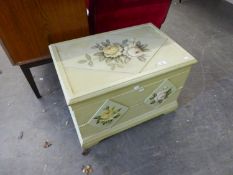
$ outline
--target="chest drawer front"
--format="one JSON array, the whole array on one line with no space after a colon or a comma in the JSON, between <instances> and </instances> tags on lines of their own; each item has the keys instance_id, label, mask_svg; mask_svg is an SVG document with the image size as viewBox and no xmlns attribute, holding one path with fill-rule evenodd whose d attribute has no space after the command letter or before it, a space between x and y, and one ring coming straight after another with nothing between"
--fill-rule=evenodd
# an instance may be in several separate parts
<instances>
[{"instance_id":1,"label":"chest drawer front","mask_svg":"<svg viewBox=\"0 0 233 175\"><path fill-rule=\"evenodd\" d=\"M159 77L149 80L145 82L142 82L120 90L119 91L108 94L106 94L104 99L102 96L98 98L92 99L83 103L72 106L72 109L76 115L76 119L78 123L78 125L83 126L81 125L86 125L88 122L96 112L102 106L106 100L110 100L130 108L130 107L134 106L138 104L144 103L145 99L149 96L150 96L153 91L159 87L164 80L165 79L170 81L176 88L178 90L183 87L183 85L188 75L189 71L190 70L187 70L183 72L179 72L175 74L170 74L170 77ZM134 87L139 87L139 89L138 89Z\"/></svg>"}]
</instances>

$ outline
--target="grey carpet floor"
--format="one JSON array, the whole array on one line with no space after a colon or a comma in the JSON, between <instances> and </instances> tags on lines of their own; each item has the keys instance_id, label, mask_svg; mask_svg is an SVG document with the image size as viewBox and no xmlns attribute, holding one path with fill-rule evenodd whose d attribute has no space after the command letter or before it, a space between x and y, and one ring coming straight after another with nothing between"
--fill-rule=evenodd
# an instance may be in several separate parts
<instances>
[{"instance_id":1,"label":"grey carpet floor","mask_svg":"<svg viewBox=\"0 0 233 175\"><path fill-rule=\"evenodd\" d=\"M180 4L173 0L167 19L161 29L198 59L199 63L193 67L191 74L179 99L180 106L176 112L155 119L116 135L102 142L94 147L89 155L84 158L81 154L81 148L68 110L65 103L63 94L57 78L55 70L52 64L40 66L32 69L33 75L43 97L39 100L35 98L20 69L11 65L2 50L0 50L0 96L0 175L82 175L81 166L88 164L92 165L94 170L93 175L208 175L233 175L233 169L233 5L221 0L185 0ZM52 146L46 149L42 146L47 139L51 142ZM23 139L17 139L22 131Z\"/></svg>"}]
</instances>

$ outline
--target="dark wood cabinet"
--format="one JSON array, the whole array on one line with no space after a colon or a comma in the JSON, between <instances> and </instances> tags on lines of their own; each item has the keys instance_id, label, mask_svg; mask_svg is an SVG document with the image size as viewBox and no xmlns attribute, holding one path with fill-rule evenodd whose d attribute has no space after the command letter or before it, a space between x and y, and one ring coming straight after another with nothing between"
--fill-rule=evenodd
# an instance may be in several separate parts
<instances>
[{"instance_id":1,"label":"dark wood cabinet","mask_svg":"<svg viewBox=\"0 0 233 175\"><path fill-rule=\"evenodd\" d=\"M0 33L1 41L13 65L20 65L22 69L29 69L30 73L30 67L36 66L36 63L41 64L48 62L46 60L51 59L49 54L48 45L52 43L67 40L84 36L87 36L89 33L85 2L84 0L0 0ZM28 80L29 74L24 74Z\"/></svg>"}]
</instances>

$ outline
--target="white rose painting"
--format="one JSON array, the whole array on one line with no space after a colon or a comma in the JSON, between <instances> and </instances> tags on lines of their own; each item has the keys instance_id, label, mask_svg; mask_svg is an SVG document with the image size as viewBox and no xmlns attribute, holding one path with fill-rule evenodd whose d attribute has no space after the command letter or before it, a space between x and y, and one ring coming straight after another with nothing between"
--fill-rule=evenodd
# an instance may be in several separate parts
<instances>
[{"instance_id":1,"label":"white rose painting","mask_svg":"<svg viewBox=\"0 0 233 175\"><path fill-rule=\"evenodd\" d=\"M144 102L149 105L153 106L153 107L157 105L159 105L166 101L174 92L175 94L176 89L175 85L174 85L168 80L164 80L160 85L160 86L153 91L150 95L150 96L146 98Z\"/></svg>"},{"instance_id":2,"label":"white rose painting","mask_svg":"<svg viewBox=\"0 0 233 175\"><path fill-rule=\"evenodd\" d=\"M108 32L103 34L99 34L93 37L89 38L90 37L72 41L72 44L66 45L64 49L59 51L59 56L66 58L62 63L65 67L76 68L80 70L84 70L88 72L93 71L98 71L100 74L106 71L110 72L117 76L119 72L119 76L125 74L136 74L141 72L151 65L150 62L159 50L164 43L166 42L167 38L159 35L155 35L154 30L148 30L143 27L139 29L132 29L121 31Z\"/></svg>"},{"instance_id":3,"label":"white rose painting","mask_svg":"<svg viewBox=\"0 0 233 175\"><path fill-rule=\"evenodd\" d=\"M98 52L94 53L92 57L88 54L86 54L86 59L77 61L80 64L86 64L90 66L94 66L93 64L93 60L96 59L100 62L104 62L107 66L109 66L111 70L115 70L117 68L122 68L132 60L135 59L139 60L141 62L145 62L147 59L147 52L150 51L147 44L143 44L139 41L133 40L134 41L130 41L127 39L123 40L121 43L113 42L107 39L106 41L99 43L92 47L94 49L98 49Z\"/></svg>"}]
</instances>

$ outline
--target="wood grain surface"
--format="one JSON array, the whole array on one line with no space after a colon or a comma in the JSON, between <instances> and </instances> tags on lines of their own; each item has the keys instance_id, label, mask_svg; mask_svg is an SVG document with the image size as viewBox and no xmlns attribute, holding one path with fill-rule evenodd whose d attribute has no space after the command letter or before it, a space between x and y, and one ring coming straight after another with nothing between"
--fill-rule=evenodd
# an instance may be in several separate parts
<instances>
[{"instance_id":1,"label":"wood grain surface","mask_svg":"<svg viewBox=\"0 0 233 175\"><path fill-rule=\"evenodd\" d=\"M88 24L85 4L84 0L8 0L10 1L0 0L0 36L5 49L6 49L11 60L12 64L19 64L19 65L44 59L50 58L48 46L49 44L57 42L85 36L89 34Z\"/></svg>"}]
</instances>

